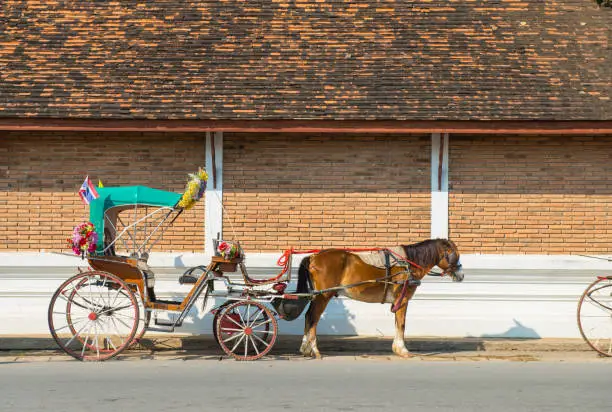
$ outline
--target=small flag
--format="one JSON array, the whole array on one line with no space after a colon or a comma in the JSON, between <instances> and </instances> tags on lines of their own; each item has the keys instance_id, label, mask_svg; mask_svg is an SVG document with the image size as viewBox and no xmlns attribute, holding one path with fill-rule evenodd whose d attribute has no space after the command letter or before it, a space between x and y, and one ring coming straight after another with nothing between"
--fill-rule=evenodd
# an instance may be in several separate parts
<instances>
[{"instance_id":1,"label":"small flag","mask_svg":"<svg viewBox=\"0 0 612 412\"><path fill-rule=\"evenodd\" d=\"M100 179L98 182L98 188L104 188L103 184Z\"/></svg>"},{"instance_id":2,"label":"small flag","mask_svg":"<svg viewBox=\"0 0 612 412\"><path fill-rule=\"evenodd\" d=\"M87 176L81 187L78 192L84 204L88 205L90 202L99 197L99 196L94 186L88 176Z\"/></svg>"}]
</instances>

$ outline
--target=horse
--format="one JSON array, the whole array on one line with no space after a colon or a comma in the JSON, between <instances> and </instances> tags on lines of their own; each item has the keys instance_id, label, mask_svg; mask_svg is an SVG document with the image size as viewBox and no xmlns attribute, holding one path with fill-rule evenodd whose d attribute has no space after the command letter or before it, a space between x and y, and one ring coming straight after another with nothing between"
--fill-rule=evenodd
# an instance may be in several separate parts
<instances>
[{"instance_id":1,"label":"horse","mask_svg":"<svg viewBox=\"0 0 612 412\"><path fill-rule=\"evenodd\" d=\"M396 332L392 347L393 352L400 357L412 357L405 345L404 337L407 306L421 280L435 265L442 269L442 275L450 275L453 281L461 282L464 277L457 247L452 241L445 239L429 239L415 244L399 246L411 263L409 270L404 266L398 265L385 269L376 267L364 262L358 255L344 249L326 249L303 259L298 270L297 293L310 293L313 289L318 292L312 300L305 318L304 335L300 351L304 356L320 359L321 355L317 347L316 328L321 316L329 302L335 296L342 295L358 301L373 303L391 303L395 318Z\"/></svg>"}]
</instances>

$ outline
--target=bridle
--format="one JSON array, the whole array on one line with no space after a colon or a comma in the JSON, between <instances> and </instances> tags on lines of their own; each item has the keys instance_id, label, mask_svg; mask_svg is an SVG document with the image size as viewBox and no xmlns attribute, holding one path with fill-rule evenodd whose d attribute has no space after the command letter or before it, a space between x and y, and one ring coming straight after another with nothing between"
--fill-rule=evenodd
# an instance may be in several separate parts
<instances>
[{"instance_id":1,"label":"bridle","mask_svg":"<svg viewBox=\"0 0 612 412\"><path fill-rule=\"evenodd\" d=\"M462 269L462 265L459 263L454 265L450 262L458 261L456 252L453 250L449 253L449 249L445 249L444 255L444 259L447 261L448 265L447 269L443 270L441 274L441 276L449 275L452 272L454 272Z\"/></svg>"}]
</instances>

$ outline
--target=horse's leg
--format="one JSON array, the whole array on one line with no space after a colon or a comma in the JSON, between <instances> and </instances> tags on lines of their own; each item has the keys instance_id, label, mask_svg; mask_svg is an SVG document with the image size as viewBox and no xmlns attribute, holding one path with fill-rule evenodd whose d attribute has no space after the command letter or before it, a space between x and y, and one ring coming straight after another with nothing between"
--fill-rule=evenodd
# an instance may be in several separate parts
<instances>
[{"instance_id":1,"label":"horse's leg","mask_svg":"<svg viewBox=\"0 0 612 412\"><path fill-rule=\"evenodd\" d=\"M315 297L315 298L311 303L305 318L305 330L300 352L305 356L312 356L321 359L321 356L317 346L316 329L318 322L326 307L330 300L335 295L332 293L326 293Z\"/></svg>"},{"instance_id":2,"label":"horse's leg","mask_svg":"<svg viewBox=\"0 0 612 412\"><path fill-rule=\"evenodd\" d=\"M412 356L406 347L404 337L405 331L406 315L407 311L408 303L416 291L416 287L410 286L407 293L404 298L400 307L395 314L395 318L396 334L392 345L392 349L394 353L401 357L410 357Z\"/></svg>"}]
</instances>

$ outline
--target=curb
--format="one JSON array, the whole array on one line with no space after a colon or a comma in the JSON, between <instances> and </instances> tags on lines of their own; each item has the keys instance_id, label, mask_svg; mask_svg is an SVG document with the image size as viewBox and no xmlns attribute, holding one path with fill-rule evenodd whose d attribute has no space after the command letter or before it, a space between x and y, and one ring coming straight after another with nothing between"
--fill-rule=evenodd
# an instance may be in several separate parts
<instances>
[{"instance_id":1,"label":"curb","mask_svg":"<svg viewBox=\"0 0 612 412\"><path fill-rule=\"evenodd\" d=\"M502 352L592 352L591 348L581 339L519 339L497 338L445 338L423 337L408 337L405 342L410 352L485 352L489 353ZM319 336L318 345L321 352L344 353L387 354L391 353L392 338L388 337L354 336ZM157 352L182 350L187 351L211 351L218 352L219 348L213 337L209 335L189 336L163 335L146 335L141 342L141 348ZM56 343L51 337L41 336L0 336L0 352L15 351L41 351L58 350ZM302 337L293 335L280 335L272 351L277 353L296 354L301 343Z\"/></svg>"}]
</instances>

